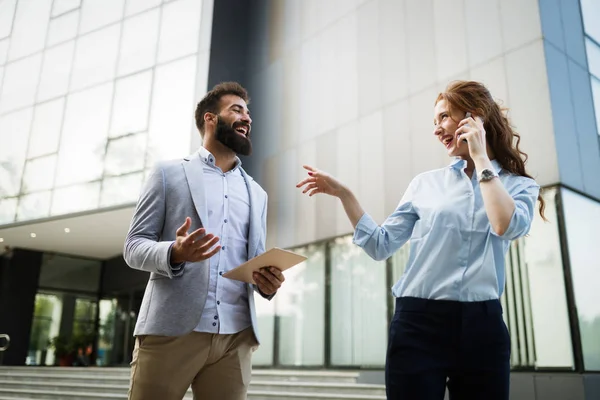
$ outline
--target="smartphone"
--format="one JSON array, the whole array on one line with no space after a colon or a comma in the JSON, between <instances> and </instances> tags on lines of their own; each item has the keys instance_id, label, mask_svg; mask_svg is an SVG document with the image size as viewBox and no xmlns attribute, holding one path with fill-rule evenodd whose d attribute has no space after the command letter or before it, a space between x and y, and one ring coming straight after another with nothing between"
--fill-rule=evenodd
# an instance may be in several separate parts
<instances>
[{"instance_id":1,"label":"smartphone","mask_svg":"<svg viewBox=\"0 0 600 400\"><path fill-rule=\"evenodd\" d=\"M471 113L470 112L466 112L465 117L465 118L469 118L471 117ZM467 140L468 139L463 139L462 142L467 143L468 143ZM464 124L467 125L468 127L468 124Z\"/></svg>"}]
</instances>

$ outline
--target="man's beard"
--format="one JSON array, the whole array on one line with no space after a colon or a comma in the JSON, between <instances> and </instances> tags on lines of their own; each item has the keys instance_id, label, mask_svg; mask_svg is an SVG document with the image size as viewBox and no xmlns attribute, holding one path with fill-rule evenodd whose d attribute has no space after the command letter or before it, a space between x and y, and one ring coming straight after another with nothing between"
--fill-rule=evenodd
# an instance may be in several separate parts
<instances>
[{"instance_id":1,"label":"man's beard","mask_svg":"<svg viewBox=\"0 0 600 400\"><path fill-rule=\"evenodd\" d=\"M249 138L250 134L250 127L249 125L239 121L229 125L219 116L217 116L218 120L215 136L217 140L237 154L245 156L251 155L252 151L252 144ZM245 138L235 131L236 128L241 126L246 126L248 130L248 134Z\"/></svg>"}]
</instances>

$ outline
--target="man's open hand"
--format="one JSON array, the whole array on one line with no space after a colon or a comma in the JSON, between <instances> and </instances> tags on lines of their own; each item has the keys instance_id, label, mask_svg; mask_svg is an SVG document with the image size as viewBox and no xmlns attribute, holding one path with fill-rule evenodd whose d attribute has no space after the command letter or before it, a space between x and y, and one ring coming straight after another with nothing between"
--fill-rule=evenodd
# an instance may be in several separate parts
<instances>
[{"instance_id":1,"label":"man's open hand","mask_svg":"<svg viewBox=\"0 0 600 400\"><path fill-rule=\"evenodd\" d=\"M220 239L212 234L206 234L205 228L201 228L189 234L188 231L191 225L191 218L187 217L185 222L176 232L176 239L171 251L171 264L178 264L184 262L196 262L208 259L218 252L222 246L219 245L212 248Z\"/></svg>"}]
</instances>

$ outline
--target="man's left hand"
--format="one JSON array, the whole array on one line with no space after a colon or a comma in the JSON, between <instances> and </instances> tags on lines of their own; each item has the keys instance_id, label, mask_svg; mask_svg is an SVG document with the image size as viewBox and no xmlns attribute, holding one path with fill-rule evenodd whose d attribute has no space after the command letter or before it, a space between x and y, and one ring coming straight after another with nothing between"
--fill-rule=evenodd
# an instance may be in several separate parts
<instances>
[{"instance_id":1,"label":"man's left hand","mask_svg":"<svg viewBox=\"0 0 600 400\"><path fill-rule=\"evenodd\" d=\"M260 269L260 272L254 272L253 277L260 292L268 296L272 295L278 290L285 279L284 275L278 268L274 267L264 267Z\"/></svg>"}]
</instances>

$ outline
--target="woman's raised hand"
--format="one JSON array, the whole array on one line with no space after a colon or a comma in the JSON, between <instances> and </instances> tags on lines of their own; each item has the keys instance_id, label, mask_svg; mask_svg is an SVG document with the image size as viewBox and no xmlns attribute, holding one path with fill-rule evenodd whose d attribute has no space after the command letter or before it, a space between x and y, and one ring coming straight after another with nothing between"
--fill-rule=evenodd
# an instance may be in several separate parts
<instances>
[{"instance_id":1,"label":"woman's raised hand","mask_svg":"<svg viewBox=\"0 0 600 400\"><path fill-rule=\"evenodd\" d=\"M303 165L303 166L308 172L308 177L298 183L295 187L303 189L302 193L306 193L310 196L320 193L327 194L336 197L341 197L346 189L345 186L334 177L327 173L319 170L311 166Z\"/></svg>"}]
</instances>

